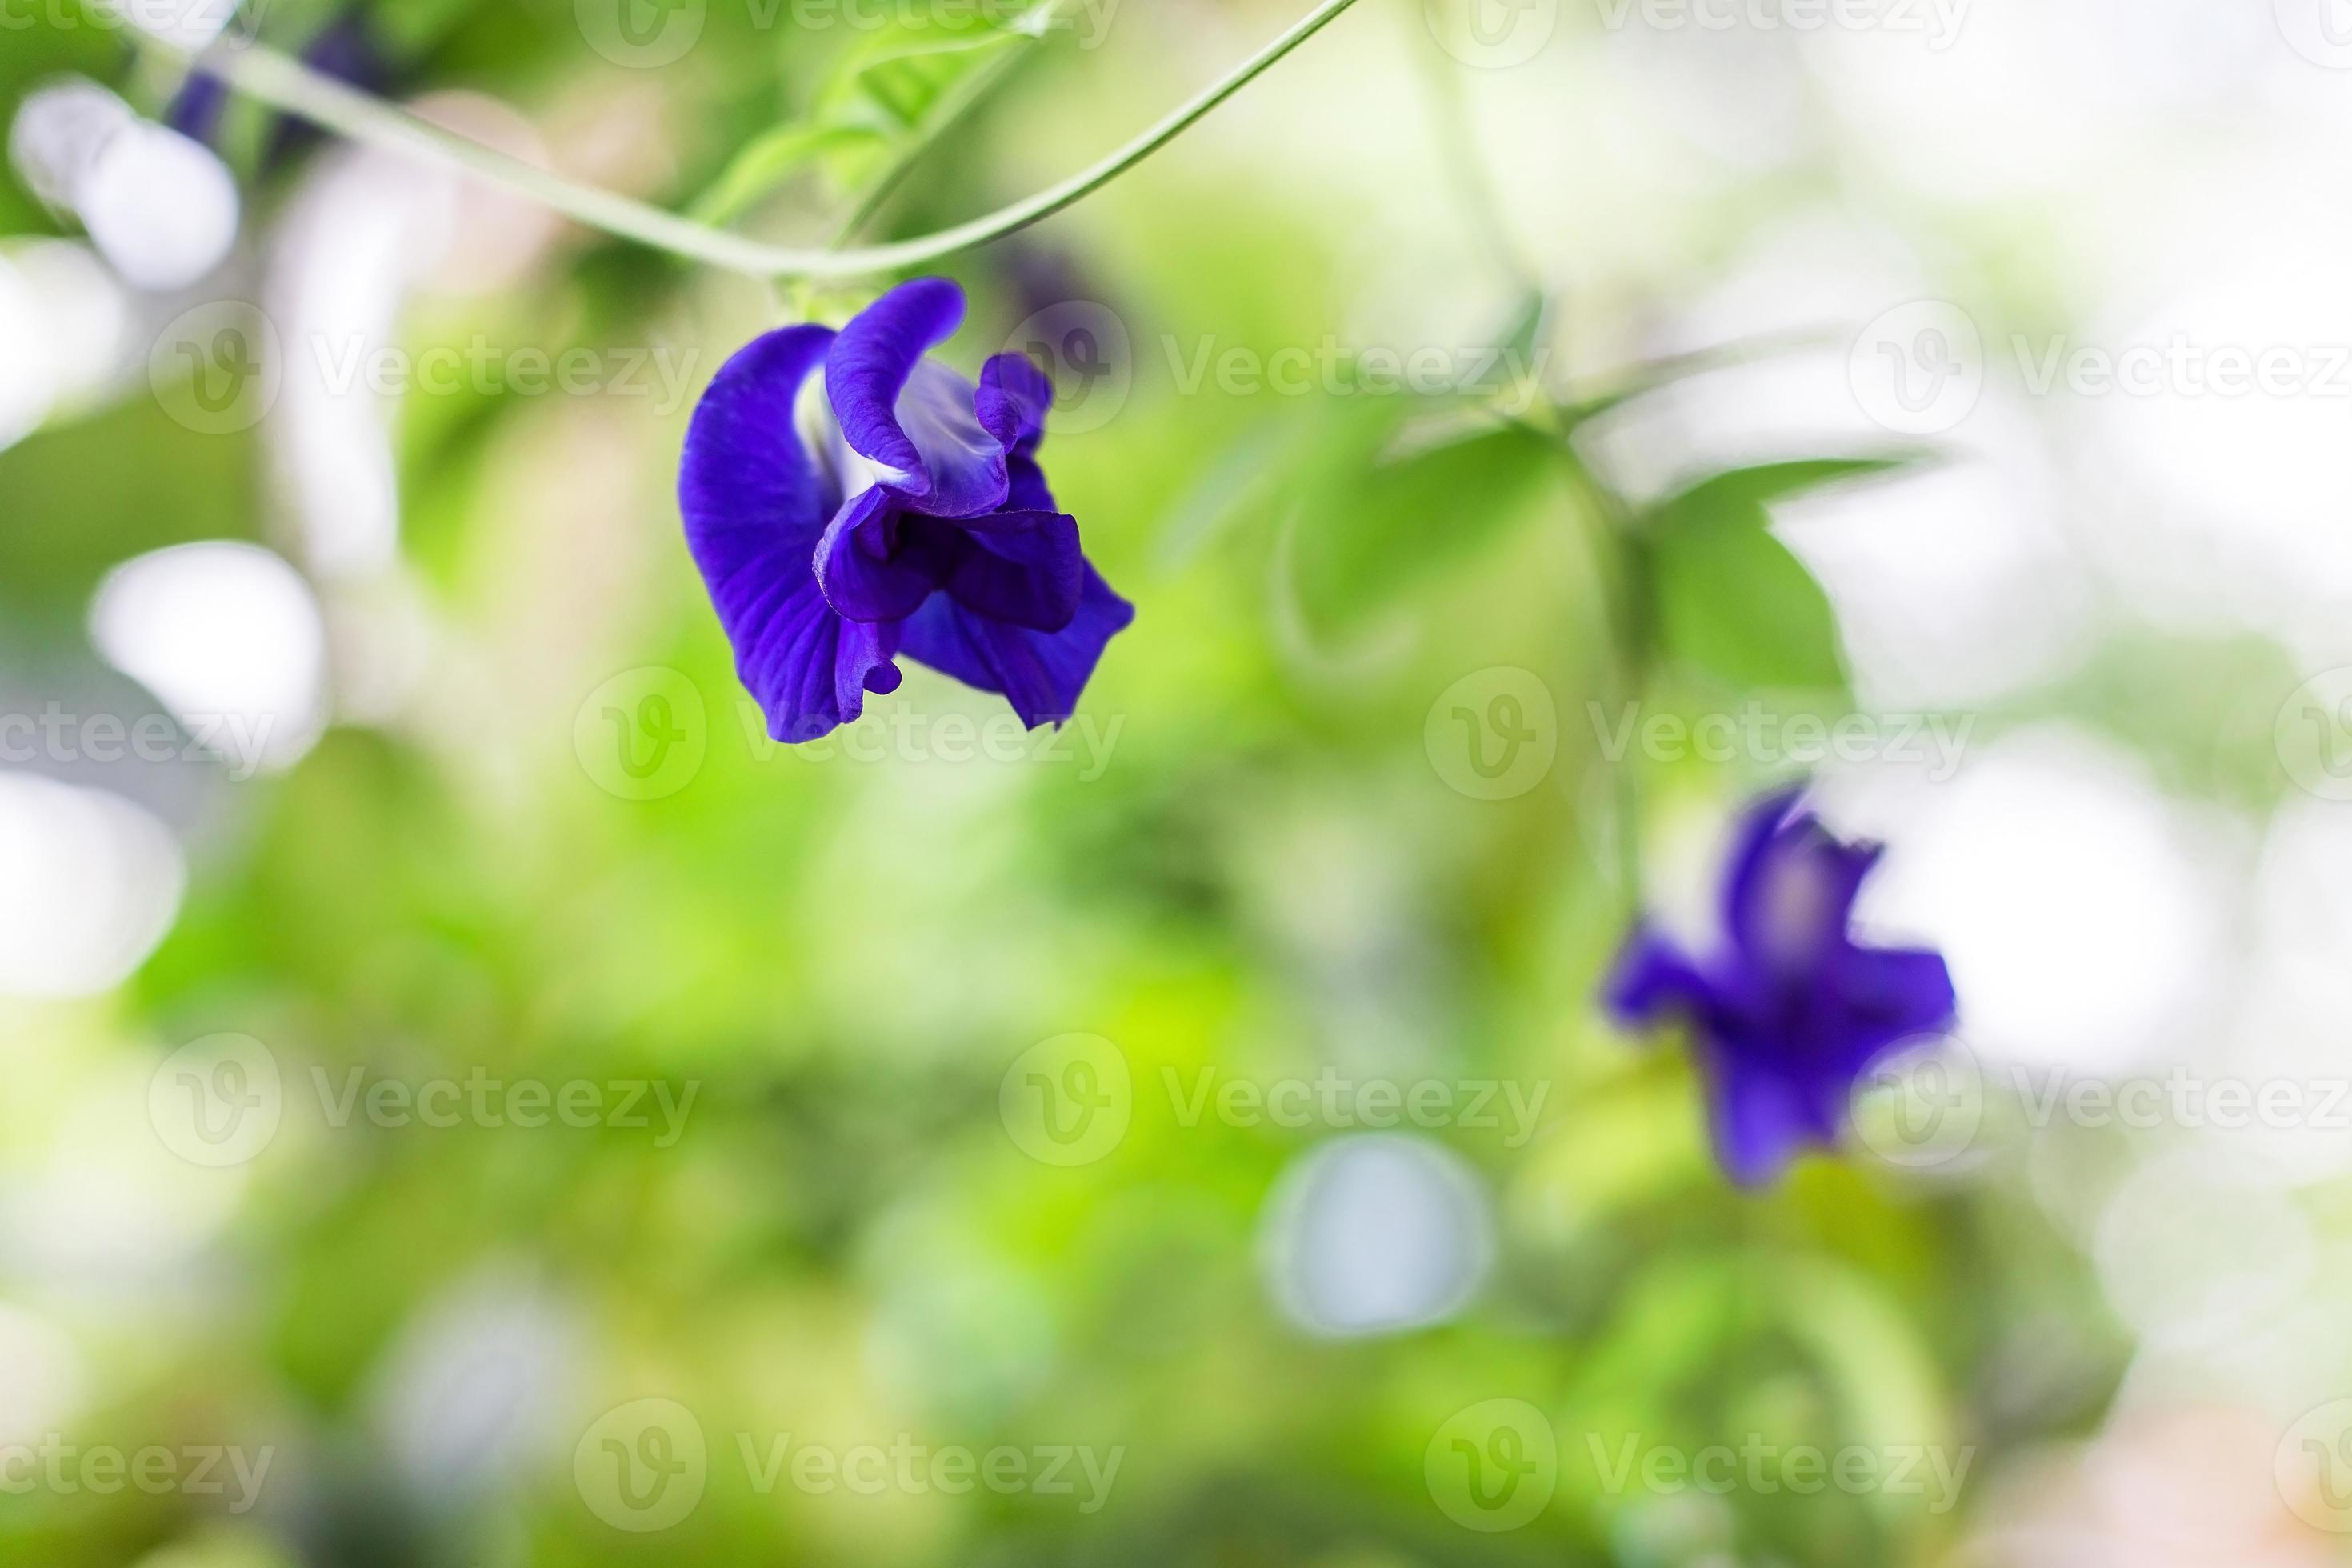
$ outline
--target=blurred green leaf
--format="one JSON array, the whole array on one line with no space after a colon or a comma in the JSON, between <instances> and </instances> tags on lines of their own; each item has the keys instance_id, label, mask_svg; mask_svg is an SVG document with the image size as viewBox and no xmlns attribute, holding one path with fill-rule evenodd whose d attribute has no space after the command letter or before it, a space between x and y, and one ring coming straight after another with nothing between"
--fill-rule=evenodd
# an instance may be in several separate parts
<instances>
[{"instance_id":1,"label":"blurred green leaf","mask_svg":"<svg viewBox=\"0 0 2352 1568\"><path fill-rule=\"evenodd\" d=\"M1677 517L1701 521L1734 508L1759 508L1846 479L1892 473L1915 461L1908 456L1874 458L1805 459L1762 465L1718 473L1659 505L1661 526L1673 527Z\"/></svg>"},{"instance_id":2,"label":"blurred green leaf","mask_svg":"<svg viewBox=\"0 0 2352 1568\"><path fill-rule=\"evenodd\" d=\"M963 23L942 22L884 28L851 50L834 68L816 100L816 119L836 124L866 123L903 132L917 127L957 81L1000 53L1036 37L1033 29L998 25L978 17Z\"/></svg>"},{"instance_id":3,"label":"blurred green leaf","mask_svg":"<svg viewBox=\"0 0 2352 1568\"><path fill-rule=\"evenodd\" d=\"M822 168L837 187L852 190L871 181L957 111L955 95L980 84L980 69L1040 36L1042 29L1024 16L1007 26L978 16L959 19L902 20L859 41L827 73L807 118L778 126L746 143L693 206L693 215L706 223L730 222L789 180L812 167Z\"/></svg>"},{"instance_id":4,"label":"blurred green leaf","mask_svg":"<svg viewBox=\"0 0 2352 1568\"><path fill-rule=\"evenodd\" d=\"M716 182L695 201L690 214L699 221L716 225L731 223L761 199L829 152L847 150L860 143L879 143L883 139L877 132L859 127L794 123L778 127L747 143L734 157Z\"/></svg>"},{"instance_id":5,"label":"blurred green leaf","mask_svg":"<svg viewBox=\"0 0 2352 1568\"><path fill-rule=\"evenodd\" d=\"M1339 626L1359 621L1411 585L1473 554L1528 510L1558 459L1558 448L1541 434L1517 426L1491 427L1393 460L1381 461L1375 454L1405 411L1401 407L1379 407L1346 420L1308 464L1300 485L1295 522L1297 579L1304 605L1315 619Z\"/></svg>"},{"instance_id":6,"label":"blurred green leaf","mask_svg":"<svg viewBox=\"0 0 2352 1568\"><path fill-rule=\"evenodd\" d=\"M1740 688L1843 689L1846 676L1834 617L1825 595L1808 569L1769 532L1769 503L1844 479L1893 471L1906 458L1840 458L1765 465L1717 474L1655 506L1648 528L1660 631L1666 653Z\"/></svg>"}]
</instances>

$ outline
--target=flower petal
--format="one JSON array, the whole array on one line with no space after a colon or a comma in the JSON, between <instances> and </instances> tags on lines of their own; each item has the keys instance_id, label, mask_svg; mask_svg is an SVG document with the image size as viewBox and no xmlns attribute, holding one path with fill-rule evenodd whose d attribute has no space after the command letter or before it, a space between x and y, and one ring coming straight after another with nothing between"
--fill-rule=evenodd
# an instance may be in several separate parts
<instances>
[{"instance_id":1,"label":"flower petal","mask_svg":"<svg viewBox=\"0 0 2352 1568\"><path fill-rule=\"evenodd\" d=\"M1710 1125L1718 1162L1736 1184L1750 1189L1771 1184L1805 1144L1834 1142L1836 1123L1823 1127L1821 1116L1796 1087L1770 1068L1730 1051L1709 1052Z\"/></svg>"},{"instance_id":2,"label":"flower petal","mask_svg":"<svg viewBox=\"0 0 2352 1568\"><path fill-rule=\"evenodd\" d=\"M890 534L892 496L877 487L844 504L826 530L814 551L814 572L827 601L843 617L860 622L897 621L911 614L941 583L949 563L941 551L908 546L884 553L873 542ZM909 533L908 544L918 545Z\"/></svg>"},{"instance_id":3,"label":"flower petal","mask_svg":"<svg viewBox=\"0 0 2352 1568\"><path fill-rule=\"evenodd\" d=\"M982 426L974 386L951 370L923 359L926 352L952 334L964 314L962 290L946 279L922 279L899 286L857 315L840 333L828 356L825 385L849 447L884 469L881 479L929 514L959 518L996 509L1006 497L1005 444Z\"/></svg>"},{"instance_id":4,"label":"flower petal","mask_svg":"<svg viewBox=\"0 0 2352 1568\"><path fill-rule=\"evenodd\" d=\"M796 743L813 740L861 716L865 693L895 691L902 677L892 661L898 650L902 622L862 623L843 618L827 604L812 574L804 583L781 591L743 617L742 631L729 627L737 650L739 676L761 706L773 739Z\"/></svg>"},{"instance_id":5,"label":"flower petal","mask_svg":"<svg viewBox=\"0 0 2352 1568\"><path fill-rule=\"evenodd\" d=\"M1637 924L1604 983L1602 1001L1618 1023L1630 1027L1649 1027L1679 1016L1696 1022L1707 1016L1713 1003L1712 988L1704 974L1685 957L1679 946L1644 921Z\"/></svg>"},{"instance_id":6,"label":"flower petal","mask_svg":"<svg viewBox=\"0 0 2352 1568\"><path fill-rule=\"evenodd\" d=\"M1026 726L1068 720L1109 638L1133 622L1134 609L1086 564L1078 608L1068 625L1059 632L1039 632L979 615L947 595L935 596L905 623L904 651L923 662L974 688L1003 694Z\"/></svg>"},{"instance_id":7,"label":"flower petal","mask_svg":"<svg viewBox=\"0 0 2352 1568\"><path fill-rule=\"evenodd\" d=\"M866 690L887 691L896 686L897 625L845 623L825 601L813 561L833 500L823 470L810 457L794 426L794 404L803 382L822 365L834 334L820 327L796 326L764 334L732 357L713 380L691 418L681 463L679 500L688 542L736 656L739 675L766 712L772 735L786 741L806 741L859 715Z\"/></svg>"},{"instance_id":8,"label":"flower petal","mask_svg":"<svg viewBox=\"0 0 2352 1568\"><path fill-rule=\"evenodd\" d=\"M1957 1016L1957 998L1945 959L1933 951L1854 948L1843 956L1833 980L1847 1016L1845 1059L1857 1077L1883 1051L1904 1041L1942 1033L1949 1028Z\"/></svg>"},{"instance_id":9,"label":"flower petal","mask_svg":"<svg viewBox=\"0 0 2352 1568\"><path fill-rule=\"evenodd\" d=\"M1812 814L1797 811L1798 792L1789 791L1765 799L1744 818L1726 888L1725 927L1738 954L1765 976L1805 974L1828 963L1845 944L1853 907L1863 881L1884 852L1879 845L1842 843Z\"/></svg>"},{"instance_id":10,"label":"flower petal","mask_svg":"<svg viewBox=\"0 0 2352 1568\"><path fill-rule=\"evenodd\" d=\"M1048 375L1024 354L1004 353L992 357L983 365L974 405L978 420L1009 455L1027 457L1043 438L1045 418L1054 399L1054 389Z\"/></svg>"},{"instance_id":11,"label":"flower petal","mask_svg":"<svg viewBox=\"0 0 2352 1568\"><path fill-rule=\"evenodd\" d=\"M1003 512L990 514L986 531L964 531L945 586L959 605L981 616L1041 632L1059 633L1073 622L1082 603L1087 572L1075 519L1057 512Z\"/></svg>"}]
</instances>

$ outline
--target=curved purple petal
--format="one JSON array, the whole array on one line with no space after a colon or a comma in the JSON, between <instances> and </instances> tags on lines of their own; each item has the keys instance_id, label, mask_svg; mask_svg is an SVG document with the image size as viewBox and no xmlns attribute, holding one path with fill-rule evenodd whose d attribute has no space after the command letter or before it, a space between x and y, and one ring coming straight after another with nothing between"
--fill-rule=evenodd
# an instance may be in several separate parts
<instances>
[{"instance_id":1,"label":"curved purple petal","mask_svg":"<svg viewBox=\"0 0 2352 1568\"><path fill-rule=\"evenodd\" d=\"M1134 607L1113 591L1090 564L1085 564L1079 605L1069 624L1058 632L1036 631L980 615L947 595L935 596L905 623L904 650L913 658L973 687L1003 695L1027 727L1068 720L1108 640L1134 620Z\"/></svg>"},{"instance_id":2,"label":"curved purple petal","mask_svg":"<svg viewBox=\"0 0 2352 1568\"><path fill-rule=\"evenodd\" d=\"M1837 1123L1825 1121L1802 1089L1765 1065L1745 1059L1736 1052L1716 1051L1707 1064L1711 1092L1710 1124L1718 1161L1736 1184L1752 1189L1773 1182L1804 1145L1834 1142Z\"/></svg>"},{"instance_id":3,"label":"curved purple petal","mask_svg":"<svg viewBox=\"0 0 2352 1568\"><path fill-rule=\"evenodd\" d=\"M876 487L843 505L814 548L814 571L827 601L838 614L850 620L866 623L900 620L909 615L940 584L948 563L936 550L894 548L890 492Z\"/></svg>"},{"instance_id":4,"label":"curved purple petal","mask_svg":"<svg viewBox=\"0 0 2352 1568\"><path fill-rule=\"evenodd\" d=\"M1052 405L1054 390L1049 377L1024 354L1004 353L992 357L982 368L974 406L980 423L1011 456L1027 457L1042 440L1045 418Z\"/></svg>"},{"instance_id":5,"label":"curved purple petal","mask_svg":"<svg viewBox=\"0 0 2352 1568\"><path fill-rule=\"evenodd\" d=\"M1888 1047L1906 1040L1948 1031L1957 1017L1957 994L1944 957L1934 951L1854 948L1845 955L1838 969L1837 988L1849 1019L1853 1048L1861 1054L1853 1063L1856 1072Z\"/></svg>"},{"instance_id":6,"label":"curved purple petal","mask_svg":"<svg viewBox=\"0 0 2352 1568\"><path fill-rule=\"evenodd\" d=\"M1033 512L1057 512L1061 510L1040 468L1029 458L1016 455L1007 459L1008 489L1005 505L1009 510ZM977 521L970 521L965 526L985 526Z\"/></svg>"},{"instance_id":7,"label":"curved purple petal","mask_svg":"<svg viewBox=\"0 0 2352 1568\"><path fill-rule=\"evenodd\" d=\"M1638 925L1617 960L1603 987L1603 1002L1614 1018L1630 1026L1652 1026L1679 1016L1696 1019L1705 1015L1712 1000L1708 981L1675 943L1645 922Z\"/></svg>"},{"instance_id":8,"label":"curved purple petal","mask_svg":"<svg viewBox=\"0 0 2352 1568\"><path fill-rule=\"evenodd\" d=\"M961 288L946 279L921 279L896 288L851 321L839 334L827 358L825 385L849 447L885 469L882 481L932 516L964 517L994 510L1007 498L1006 446L981 424L975 387L952 371L924 360L924 353L953 333L965 310Z\"/></svg>"},{"instance_id":9,"label":"curved purple petal","mask_svg":"<svg viewBox=\"0 0 2352 1568\"><path fill-rule=\"evenodd\" d=\"M988 531L965 533L944 586L960 605L981 616L1041 632L1056 633L1067 627L1076 617L1082 602L1087 571L1076 521L1064 513L998 513L990 516L992 526L1019 521L1021 526L993 526Z\"/></svg>"},{"instance_id":10,"label":"curved purple petal","mask_svg":"<svg viewBox=\"0 0 2352 1568\"><path fill-rule=\"evenodd\" d=\"M1727 888L1724 922L1737 954L1767 977L1805 973L1828 962L1845 942L1853 908L1862 883L1883 853L1879 845L1842 843L1814 816L1796 809L1797 795L1790 791L1767 799L1744 821Z\"/></svg>"},{"instance_id":11,"label":"curved purple petal","mask_svg":"<svg viewBox=\"0 0 2352 1568\"><path fill-rule=\"evenodd\" d=\"M733 356L712 381L690 421L681 461L679 496L687 539L736 656L738 673L767 715L771 734L781 740L804 742L859 715L865 692L896 689L897 625L845 622L826 601L815 576L814 551L835 504L829 481L804 447L795 427L794 406L804 382L822 366L834 335L823 327L795 326L764 334Z\"/></svg>"}]
</instances>

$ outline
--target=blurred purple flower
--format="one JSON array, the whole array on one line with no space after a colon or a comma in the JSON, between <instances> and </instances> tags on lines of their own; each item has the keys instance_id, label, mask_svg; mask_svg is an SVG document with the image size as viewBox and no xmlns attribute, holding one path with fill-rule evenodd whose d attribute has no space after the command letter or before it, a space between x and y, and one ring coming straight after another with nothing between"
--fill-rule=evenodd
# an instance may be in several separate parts
<instances>
[{"instance_id":1,"label":"blurred purple flower","mask_svg":"<svg viewBox=\"0 0 2352 1568\"><path fill-rule=\"evenodd\" d=\"M394 73L389 60L376 43L365 14L356 9L346 12L315 34L301 51L301 59L312 68L368 92L380 94L391 88ZM163 122L194 140L214 145L227 100L227 88L218 76L200 70L190 73L164 111ZM315 127L292 116L278 115L270 122L263 154L264 167L272 168L321 136Z\"/></svg>"},{"instance_id":2,"label":"blurred purple flower","mask_svg":"<svg viewBox=\"0 0 2352 1568\"><path fill-rule=\"evenodd\" d=\"M1135 614L1083 557L1076 520L1059 511L1034 458L1053 387L1025 357L1002 353L985 363L977 386L925 353L954 333L964 311L962 290L950 280L925 278L896 288L836 332L812 324L783 328L754 340L723 366L696 410L684 445L679 491L688 540L736 655L738 670L780 741L807 742L860 716L866 693L896 690L900 653L1006 700L1027 726L1066 721L1108 643Z\"/></svg>"},{"instance_id":3,"label":"blurred purple flower","mask_svg":"<svg viewBox=\"0 0 2352 1568\"><path fill-rule=\"evenodd\" d=\"M1798 803L1801 791L1789 790L1759 801L1741 821L1724 888L1723 942L1715 954L1695 960L1645 921L1636 925L1607 984L1604 999L1618 1020L1632 1027L1682 1023L1710 1089L1712 1132L1719 1159L1734 1181L1749 1187L1769 1183L1805 1145L1835 1146L1855 1084L1876 1058L1906 1040L1942 1031L1954 1020L1955 996L1944 960L1935 952L1864 948L1848 934L1853 907L1862 883L1883 851L1874 844L1843 844Z\"/></svg>"}]
</instances>

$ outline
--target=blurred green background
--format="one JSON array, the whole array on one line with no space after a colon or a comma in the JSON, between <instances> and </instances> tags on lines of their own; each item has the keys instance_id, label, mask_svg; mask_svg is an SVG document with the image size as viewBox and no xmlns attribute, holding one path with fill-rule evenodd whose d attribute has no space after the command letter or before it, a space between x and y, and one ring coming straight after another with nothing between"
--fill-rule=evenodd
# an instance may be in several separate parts
<instances>
[{"instance_id":1,"label":"blurred green background","mask_svg":"<svg viewBox=\"0 0 2352 1568\"><path fill-rule=\"evenodd\" d=\"M2315 1110L2274 1137L2053 1114L2038 1089L2172 1072L2324 1086L2341 1054L2343 785L2341 405L2313 378L2280 395L2104 396L2032 375L2048 349L2350 343L2324 203L2284 195L2352 89L2264 17L2219 26L2191 6L1981 1L1943 35L1889 5L1848 26L1701 25L1664 5L1367 0L1186 138L1072 212L948 264L972 300L950 361L1034 349L1063 388L1043 458L1097 564L1139 607L1058 740L926 669L818 747L767 742L684 548L672 489L691 400L734 348L787 320L842 321L884 286L767 287L599 237L383 153L283 137L265 109L233 100L207 137L240 196L233 231L179 148L120 154L184 86L116 23L58 1L8 8L0 82L15 166L0 213L0 1559L115 1568L669 1563L1242 1565L2327 1563L2338 1527L2347 1135ZM392 97L564 174L813 246L877 192L868 237L923 234L1020 197L1105 153L1296 19L1263 0L1125 0L1027 36L967 6L278 2L236 24L293 53L341 16ZM1591 1003L1643 875L1663 905L1704 909L1711 839L1750 791L1811 772L1837 819L1894 843L1875 926L1942 944L1963 992L1967 1124L1887 1122L1758 1195L1721 1179L1681 1053L1619 1037ZM1913 353L1927 404L1874 382L1881 340ZM1742 720L1725 750L1619 725ZM1861 714L1850 753L1786 725ZM1957 407L1927 330L1976 378Z\"/></svg>"}]
</instances>

